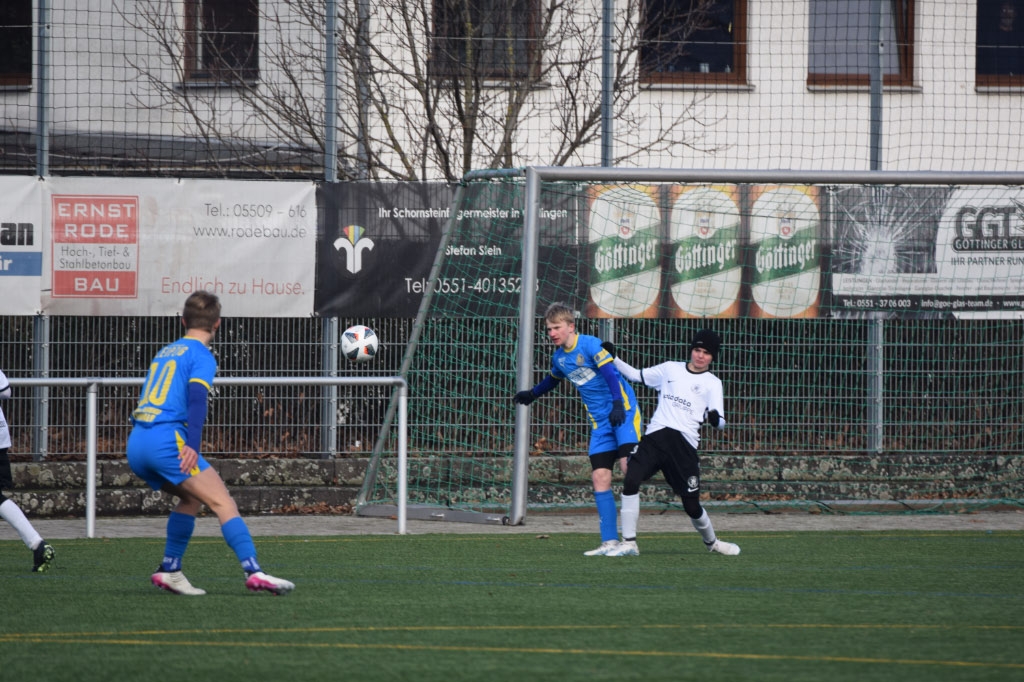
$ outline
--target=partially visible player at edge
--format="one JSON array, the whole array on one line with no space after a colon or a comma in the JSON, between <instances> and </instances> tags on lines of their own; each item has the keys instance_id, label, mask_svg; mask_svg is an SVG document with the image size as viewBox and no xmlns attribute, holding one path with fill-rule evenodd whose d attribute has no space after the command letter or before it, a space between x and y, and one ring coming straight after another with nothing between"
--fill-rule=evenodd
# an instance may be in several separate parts
<instances>
[{"instance_id":1,"label":"partially visible player at edge","mask_svg":"<svg viewBox=\"0 0 1024 682\"><path fill-rule=\"evenodd\" d=\"M0 409L0 516L16 530L24 544L33 552L33 563L32 572L45 572L55 559L55 549L42 538L17 504L1 492L5 488L13 488L13 474L8 452L12 445L10 431L1 406ZM0 369L0 398L9 398L12 394L10 383L3 371Z\"/></svg>"},{"instance_id":2,"label":"partially visible player at edge","mask_svg":"<svg viewBox=\"0 0 1024 682\"><path fill-rule=\"evenodd\" d=\"M725 429L723 382L708 369L720 352L721 339L714 331L703 329L696 334L690 346L688 362L669 361L643 370L636 369L617 356L614 361L616 368L629 381L642 383L659 391L657 407L646 432L635 453L630 457L621 495L622 541L610 556L639 555L636 537L640 506L640 485L659 471L682 501L684 509L696 530L700 533L708 551L728 555L739 555L740 547L717 538L708 514L700 503L700 462L698 454L701 426L706 423L721 430ZM602 345L612 356L616 356L614 345L607 342Z\"/></svg>"},{"instance_id":3,"label":"partially visible player at edge","mask_svg":"<svg viewBox=\"0 0 1024 682\"><path fill-rule=\"evenodd\" d=\"M209 345L221 323L219 297L204 290L188 296L181 316L186 332L184 337L162 348L151 362L138 404L132 414L133 428L128 438L127 455L131 470L153 488L178 497L179 501L168 517L164 558L151 580L155 586L176 594L194 596L206 594L204 590L194 587L182 573L182 559L193 533L196 515L204 504L216 514L225 540L239 559L246 576L245 586L250 590L284 594L294 589L294 583L266 574L260 567L251 535L222 479L199 452L203 427L207 414L207 403L217 366Z\"/></svg>"},{"instance_id":4,"label":"partially visible player at edge","mask_svg":"<svg viewBox=\"0 0 1024 682\"><path fill-rule=\"evenodd\" d=\"M545 313L547 335L556 348L553 353L550 374L532 389L520 391L512 398L516 404L526 405L555 388L562 379L568 378L576 387L589 415L592 430L589 447L594 495L599 517L601 544L598 548L585 552L587 556L606 555L619 545L617 512L611 485L614 462L618 459L622 471L626 472L626 458L640 440L642 419L631 387L622 380L615 368L610 354L602 348L600 338L576 333L574 311L563 303L552 303Z\"/></svg>"}]
</instances>

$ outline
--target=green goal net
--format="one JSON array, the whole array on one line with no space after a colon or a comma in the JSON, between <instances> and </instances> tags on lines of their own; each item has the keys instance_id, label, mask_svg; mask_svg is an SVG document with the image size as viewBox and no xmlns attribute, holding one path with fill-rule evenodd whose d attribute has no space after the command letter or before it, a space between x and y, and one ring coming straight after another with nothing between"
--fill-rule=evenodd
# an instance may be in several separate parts
<instances>
[{"instance_id":1,"label":"green goal net","mask_svg":"<svg viewBox=\"0 0 1024 682\"><path fill-rule=\"evenodd\" d=\"M854 511L923 510L1022 504L1024 489L1024 189L967 177L962 182L881 184L792 181L765 173L761 181L708 181L542 179L534 196L521 175L465 183L458 194L429 287L432 293L407 360L410 390L409 503L439 518L463 512L501 519L521 496L529 509L590 507L589 419L568 381L530 406L520 494L516 492L516 411L511 400L524 371L531 386L547 374L553 349L544 336L543 310L557 300L578 310L577 331L614 341L624 359L637 368L687 358L689 340L701 327L715 329L725 342L713 370L725 383L727 430L703 433L701 449L707 504L756 508L805 507ZM364 489L366 506L394 502L394 462L385 458ZM671 491L655 476L642 492L645 505L675 505ZM652 389L634 386L646 424L658 400ZM517 360L522 347L532 359L525 370Z\"/></svg>"}]
</instances>

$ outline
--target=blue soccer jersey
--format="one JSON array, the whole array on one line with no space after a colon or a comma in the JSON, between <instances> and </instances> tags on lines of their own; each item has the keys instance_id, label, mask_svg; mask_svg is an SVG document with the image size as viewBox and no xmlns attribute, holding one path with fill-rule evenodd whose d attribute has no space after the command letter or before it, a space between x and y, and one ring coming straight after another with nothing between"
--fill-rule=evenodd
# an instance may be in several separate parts
<instances>
[{"instance_id":1,"label":"blue soccer jersey","mask_svg":"<svg viewBox=\"0 0 1024 682\"><path fill-rule=\"evenodd\" d=\"M184 426L188 420L188 395L190 382L198 382L211 390L217 367L213 354L200 340L184 337L160 350L152 361L144 384L139 402L132 414L133 424L138 425L178 424Z\"/></svg>"},{"instance_id":2,"label":"blue soccer jersey","mask_svg":"<svg viewBox=\"0 0 1024 682\"><path fill-rule=\"evenodd\" d=\"M636 397L630 385L619 378L619 395L612 396L607 382L600 372L598 368L614 361L611 355L601 347L601 340L594 336L579 334L573 347L569 351L557 346L552 357L552 375L558 379L567 379L575 385L590 415L596 420L605 420L611 411L613 398L622 400L627 413L636 407Z\"/></svg>"},{"instance_id":3,"label":"blue soccer jersey","mask_svg":"<svg viewBox=\"0 0 1024 682\"><path fill-rule=\"evenodd\" d=\"M133 428L127 443L127 457L131 469L155 490L160 490L165 482L178 484L208 468L210 463L200 454L196 466L186 472L180 471L179 458L185 444L187 434L189 385L193 382L201 383L209 392L216 372L216 361L209 349L198 339L184 337L160 350L150 365L139 402L132 414Z\"/></svg>"}]
</instances>

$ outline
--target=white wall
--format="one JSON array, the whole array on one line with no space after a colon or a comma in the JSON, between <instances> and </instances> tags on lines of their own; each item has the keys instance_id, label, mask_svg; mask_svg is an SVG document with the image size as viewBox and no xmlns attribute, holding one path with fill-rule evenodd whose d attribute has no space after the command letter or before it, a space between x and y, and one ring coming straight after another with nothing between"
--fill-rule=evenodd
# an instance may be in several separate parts
<instances>
[{"instance_id":1,"label":"white wall","mask_svg":"<svg viewBox=\"0 0 1024 682\"><path fill-rule=\"evenodd\" d=\"M658 105L671 112L694 103L697 119L682 129L682 136L715 153L682 147L634 161L633 165L666 167L835 169L868 170L869 91L812 91L807 87L807 4L798 0L748 0L748 87L729 89L651 89L642 93L637 103L649 115ZM914 86L884 92L882 161L884 170L1020 170L1024 149L1024 91L978 92L974 85L974 3L957 0L917 0ZM177 69L153 42L128 26L116 7L136 12L161 0L116 0L114 10L103 0L52 0L52 130L129 135L192 136L196 131L190 117L166 102L157 88L140 76L137 66L149 70L165 83L177 84ZM275 140L280 135L255 119L230 88L201 92L201 117L237 134ZM0 120L7 129L35 130L36 96L35 91L0 91ZM538 113L523 123L521 165L550 163L549 113ZM273 64L273 34L261 29L261 82L272 83L281 75ZM307 100L322 107L322 82L312 79L301 86ZM600 151L597 141L576 159L581 164L598 164ZM285 12L284 7L264 0L260 11ZM341 102L341 117L352 116L352 102ZM173 2L171 20L180 21L181 2ZM303 36L285 33L284 39L295 43ZM645 143L643 136L616 144ZM538 90L538 102L555 94Z\"/></svg>"}]
</instances>

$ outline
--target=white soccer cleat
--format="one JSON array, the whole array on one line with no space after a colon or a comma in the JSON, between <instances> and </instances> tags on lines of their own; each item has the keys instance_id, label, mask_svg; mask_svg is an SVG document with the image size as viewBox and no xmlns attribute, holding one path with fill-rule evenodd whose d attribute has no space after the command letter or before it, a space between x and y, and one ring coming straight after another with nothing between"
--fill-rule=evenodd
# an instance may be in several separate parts
<instances>
[{"instance_id":1,"label":"white soccer cleat","mask_svg":"<svg viewBox=\"0 0 1024 682\"><path fill-rule=\"evenodd\" d=\"M620 543L618 540L608 540L610 541L605 541L596 549L584 552L584 556L596 556L609 555L611 551L618 547Z\"/></svg>"},{"instance_id":2,"label":"white soccer cleat","mask_svg":"<svg viewBox=\"0 0 1024 682\"><path fill-rule=\"evenodd\" d=\"M246 587L250 590L255 592L262 591L267 591L277 595L281 595L286 594L294 590L295 586L292 582L269 575L261 571L250 574L247 578Z\"/></svg>"},{"instance_id":3,"label":"white soccer cleat","mask_svg":"<svg viewBox=\"0 0 1024 682\"><path fill-rule=\"evenodd\" d=\"M714 543L707 546L709 552L717 553L725 555L740 555L740 548L736 544L716 539Z\"/></svg>"},{"instance_id":4,"label":"white soccer cleat","mask_svg":"<svg viewBox=\"0 0 1024 682\"><path fill-rule=\"evenodd\" d=\"M159 571L151 576L151 582L157 587L175 594L186 596L198 596L206 594L205 590L194 587L184 575L181 571L165 572Z\"/></svg>"},{"instance_id":5,"label":"white soccer cleat","mask_svg":"<svg viewBox=\"0 0 1024 682\"><path fill-rule=\"evenodd\" d=\"M622 541L615 547L606 553L607 556L638 556L639 552L637 544L635 540L630 541Z\"/></svg>"}]
</instances>

